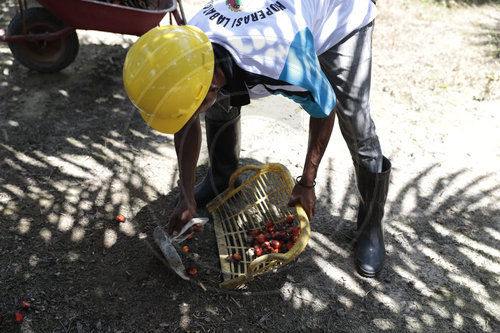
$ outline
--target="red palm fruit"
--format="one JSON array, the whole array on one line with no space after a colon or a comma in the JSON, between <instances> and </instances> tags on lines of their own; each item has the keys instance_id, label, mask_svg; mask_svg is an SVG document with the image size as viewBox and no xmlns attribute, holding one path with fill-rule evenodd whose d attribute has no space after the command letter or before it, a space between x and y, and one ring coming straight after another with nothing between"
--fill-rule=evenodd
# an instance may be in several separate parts
<instances>
[{"instance_id":1,"label":"red palm fruit","mask_svg":"<svg viewBox=\"0 0 500 333\"><path fill-rule=\"evenodd\" d=\"M124 215L120 214L118 215L117 215L115 219L116 219L116 221L121 223L125 222L126 218Z\"/></svg>"},{"instance_id":2,"label":"red palm fruit","mask_svg":"<svg viewBox=\"0 0 500 333\"><path fill-rule=\"evenodd\" d=\"M291 250L291 249L294 245L295 244L291 242L287 242L286 245L287 250Z\"/></svg>"},{"instance_id":3,"label":"red palm fruit","mask_svg":"<svg viewBox=\"0 0 500 333\"><path fill-rule=\"evenodd\" d=\"M251 236L256 237L260 232L259 230L255 229L256 230L252 230L250 233Z\"/></svg>"},{"instance_id":4,"label":"red palm fruit","mask_svg":"<svg viewBox=\"0 0 500 333\"><path fill-rule=\"evenodd\" d=\"M268 220L265 224L266 228L272 227L274 224L273 222L269 221Z\"/></svg>"},{"instance_id":5,"label":"red palm fruit","mask_svg":"<svg viewBox=\"0 0 500 333\"><path fill-rule=\"evenodd\" d=\"M277 232L272 233L272 239L280 240L282 239L282 235L279 231L275 231Z\"/></svg>"},{"instance_id":6,"label":"red palm fruit","mask_svg":"<svg viewBox=\"0 0 500 333\"><path fill-rule=\"evenodd\" d=\"M266 238L264 234L263 233L259 234L256 238L257 242L261 244L265 242L266 240Z\"/></svg>"},{"instance_id":7,"label":"red palm fruit","mask_svg":"<svg viewBox=\"0 0 500 333\"><path fill-rule=\"evenodd\" d=\"M280 241L273 239L270 243L272 248L276 249L280 249L279 248L281 245Z\"/></svg>"},{"instance_id":8,"label":"red palm fruit","mask_svg":"<svg viewBox=\"0 0 500 333\"><path fill-rule=\"evenodd\" d=\"M232 257L232 259L236 262L242 261L241 260L242 258L240 254L238 253L234 253Z\"/></svg>"},{"instance_id":9,"label":"red palm fruit","mask_svg":"<svg viewBox=\"0 0 500 333\"><path fill-rule=\"evenodd\" d=\"M288 224L292 224L294 219L294 216L293 215L289 215L286 217L286 221Z\"/></svg>"},{"instance_id":10,"label":"red palm fruit","mask_svg":"<svg viewBox=\"0 0 500 333\"><path fill-rule=\"evenodd\" d=\"M254 254L258 257L262 255L263 253L263 252L262 248L258 247L260 248L254 248Z\"/></svg>"},{"instance_id":11,"label":"red palm fruit","mask_svg":"<svg viewBox=\"0 0 500 333\"><path fill-rule=\"evenodd\" d=\"M22 313L18 311L17 313L16 311L14 318L14 322L19 323L21 323L23 320L23 315Z\"/></svg>"},{"instance_id":12,"label":"red palm fruit","mask_svg":"<svg viewBox=\"0 0 500 333\"><path fill-rule=\"evenodd\" d=\"M279 251L281 253L286 253L288 250L286 244L287 243L282 242L280 246Z\"/></svg>"}]
</instances>

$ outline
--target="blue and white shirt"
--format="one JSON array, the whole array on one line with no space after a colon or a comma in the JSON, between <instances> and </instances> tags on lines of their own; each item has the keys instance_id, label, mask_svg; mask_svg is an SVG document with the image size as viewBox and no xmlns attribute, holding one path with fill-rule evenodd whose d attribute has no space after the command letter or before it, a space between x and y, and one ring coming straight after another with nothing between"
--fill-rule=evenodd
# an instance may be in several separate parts
<instances>
[{"instance_id":1,"label":"blue and white shirt","mask_svg":"<svg viewBox=\"0 0 500 333\"><path fill-rule=\"evenodd\" d=\"M377 10L372 0L281 0L277 1L265 0L212 0L187 23L198 27L205 32L211 42L222 46L231 55L240 72L235 74L235 79L244 80L244 85L238 84L243 89L233 105L243 105L249 102L249 98L257 98L275 94L281 94L296 101L313 117L324 117L330 114L336 103L333 89L321 69L318 56L339 42L352 32L368 24L376 17Z\"/></svg>"}]
</instances>

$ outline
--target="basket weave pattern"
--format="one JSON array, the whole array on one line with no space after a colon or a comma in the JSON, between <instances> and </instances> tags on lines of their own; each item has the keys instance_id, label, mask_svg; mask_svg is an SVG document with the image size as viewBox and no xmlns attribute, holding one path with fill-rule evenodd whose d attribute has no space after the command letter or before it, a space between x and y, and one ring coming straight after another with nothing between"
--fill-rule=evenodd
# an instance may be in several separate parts
<instances>
[{"instance_id":1,"label":"basket weave pattern","mask_svg":"<svg viewBox=\"0 0 500 333\"><path fill-rule=\"evenodd\" d=\"M229 188L208 204L207 208L214 218L214 227L216 236L223 279L220 288L231 289L254 279L256 275L268 272L276 269L296 258L305 247L309 238L310 229L308 220L303 208L299 205L295 207L288 207L288 202L295 183L289 172L282 164L273 163L260 166L247 166L237 170L231 178ZM301 225L301 232L295 245L286 253L279 253L265 254L259 257L255 256L248 241L248 235L251 230L265 230L267 221L272 221L277 228L286 223L285 218L289 215L295 216L292 226ZM238 188L234 188L235 178L247 172L255 173L243 183ZM242 259L238 262L226 260L235 253L241 254Z\"/></svg>"}]
</instances>

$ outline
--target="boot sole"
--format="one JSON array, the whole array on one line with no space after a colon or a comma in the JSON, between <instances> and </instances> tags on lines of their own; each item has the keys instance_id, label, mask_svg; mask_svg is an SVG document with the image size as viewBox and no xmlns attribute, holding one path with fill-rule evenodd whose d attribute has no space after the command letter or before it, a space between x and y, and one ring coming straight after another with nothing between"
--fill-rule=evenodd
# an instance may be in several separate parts
<instances>
[{"instance_id":1,"label":"boot sole","mask_svg":"<svg viewBox=\"0 0 500 333\"><path fill-rule=\"evenodd\" d=\"M362 269L358 263L356 263L356 267L358 274L359 274L364 277L371 278L379 276L383 269L383 268L375 272L369 272Z\"/></svg>"}]
</instances>

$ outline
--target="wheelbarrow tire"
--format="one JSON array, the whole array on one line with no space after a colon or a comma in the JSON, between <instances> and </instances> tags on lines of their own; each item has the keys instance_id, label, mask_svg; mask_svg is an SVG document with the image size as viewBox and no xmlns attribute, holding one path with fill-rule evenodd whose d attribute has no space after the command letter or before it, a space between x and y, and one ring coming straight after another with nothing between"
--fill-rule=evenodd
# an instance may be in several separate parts
<instances>
[{"instance_id":1,"label":"wheelbarrow tire","mask_svg":"<svg viewBox=\"0 0 500 333\"><path fill-rule=\"evenodd\" d=\"M9 47L12 53L17 60L28 68L45 73L57 72L65 68L73 62L79 50L79 43L76 31L73 31L65 36L55 40L45 40L9 42ZM24 18L26 30L26 34L54 33L66 27L67 26L49 11L42 7L33 7L24 10ZM23 24L21 15L19 12L11 21L7 29L8 36L17 35L23 35Z\"/></svg>"}]
</instances>

